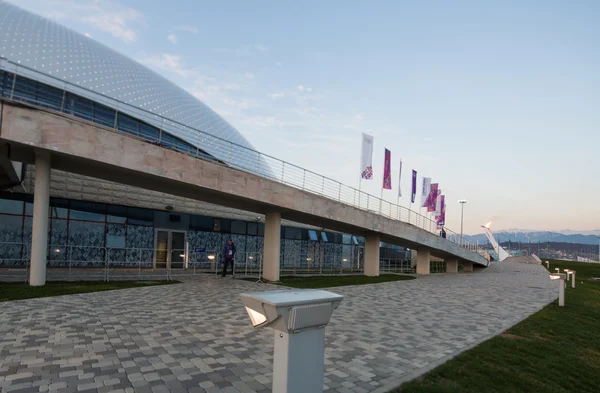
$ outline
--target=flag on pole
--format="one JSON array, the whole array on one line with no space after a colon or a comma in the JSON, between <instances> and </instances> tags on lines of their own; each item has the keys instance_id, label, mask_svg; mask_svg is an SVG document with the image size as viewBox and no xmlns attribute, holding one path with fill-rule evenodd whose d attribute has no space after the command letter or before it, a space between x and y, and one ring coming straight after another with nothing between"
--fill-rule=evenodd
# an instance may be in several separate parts
<instances>
[{"instance_id":1,"label":"flag on pole","mask_svg":"<svg viewBox=\"0 0 600 393\"><path fill-rule=\"evenodd\" d=\"M391 151L386 148L385 150L384 159L384 168L383 185L383 189L386 189L391 190L392 186L391 179Z\"/></svg>"},{"instance_id":2,"label":"flag on pole","mask_svg":"<svg viewBox=\"0 0 600 393\"><path fill-rule=\"evenodd\" d=\"M373 147L373 136L362 133L362 144L361 167L361 179L371 180L373 177L372 163Z\"/></svg>"},{"instance_id":3,"label":"flag on pole","mask_svg":"<svg viewBox=\"0 0 600 393\"><path fill-rule=\"evenodd\" d=\"M431 184L431 178L427 177L423 177L422 188L421 203L421 207L427 207L428 197L430 192Z\"/></svg>"},{"instance_id":4,"label":"flag on pole","mask_svg":"<svg viewBox=\"0 0 600 393\"><path fill-rule=\"evenodd\" d=\"M430 192L427 198L426 205L425 207L427 207L427 212L434 212L436 208L436 201L438 193L437 194L438 188L438 183L435 183L430 185Z\"/></svg>"},{"instance_id":5,"label":"flag on pole","mask_svg":"<svg viewBox=\"0 0 600 393\"><path fill-rule=\"evenodd\" d=\"M399 171L398 188L398 197L402 197L401 188L401 184L402 166L402 160L400 159Z\"/></svg>"},{"instance_id":6,"label":"flag on pole","mask_svg":"<svg viewBox=\"0 0 600 393\"><path fill-rule=\"evenodd\" d=\"M437 216L441 215L441 189L438 188L436 197L435 198L435 206L434 215Z\"/></svg>"},{"instance_id":7,"label":"flag on pole","mask_svg":"<svg viewBox=\"0 0 600 393\"><path fill-rule=\"evenodd\" d=\"M417 172L418 171L412 170L412 188L411 193L412 191L411 198L411 203L414 203L416 198L417 188Z\"/></svg>"},{"instance_id":8,"label":"flag on pole","mask_svg":"<svg viewBox=\"0 0 600 393\"><path fill-rule=\"evenodd\" d=\"M445 214L446 210L445 199L445 195L441 195L440 197L441 203L441 212L439 217L437 221L438 227L438 229L441 229L444 225L445 227Z\"/></svg>"}]
</instances>

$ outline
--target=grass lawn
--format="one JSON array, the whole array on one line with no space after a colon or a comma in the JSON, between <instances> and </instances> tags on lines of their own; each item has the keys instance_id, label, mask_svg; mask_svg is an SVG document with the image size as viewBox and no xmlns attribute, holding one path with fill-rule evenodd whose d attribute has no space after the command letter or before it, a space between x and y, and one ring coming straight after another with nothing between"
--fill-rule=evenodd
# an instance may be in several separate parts
<instances>
[{"instance_id":1,"label":"grass lawn","mask_svg":"<svg viewBox=\"0 0 600 393\"><path fill-rule=\"evenodd\" d=\"M377 277L369 277L361 275L343 276L332 276L286 277L282 277L279 282L272 283L280 285L296 288L310 289L357 285L374 284L395 281L416 279L412 276L397 275L389 274L387 275L381 275Z\"/></svg>"},{"instance_id":2,"label":"grass lawn","mask_svg":"<svg viewBox=\"0 0 600 393\"><path fill-rule=\"evenodd\" d=\"M52 281L41 287L32 287L25 283L12 283L0 282L0 302L4 301L57 296L62 295L93 292L128 288L143 287L151 285L165 285L178 282L174 281L114 281L110 282L90 281L78 281L74 282L60 281Z\"/></svg>"},{"instance_id":3,"label":"grass lawn","mask_svg":"<svg viewBox=\"0 0 600 393\"><path fill-rule=\"evenodd\" d=\"M572 290L570 281L565 294L565 308L558 307L557 301L502 334L479 345L435 369L421 378L403 385L399 392L405 393L496 392L541 392L545 393L560 392L600 392L600 282L593 281L590 277L600 277L600 264L582 263L550 260L550 271L554 272L555 267L576 269L576 288Z\"/></svg>"}]
</instances>

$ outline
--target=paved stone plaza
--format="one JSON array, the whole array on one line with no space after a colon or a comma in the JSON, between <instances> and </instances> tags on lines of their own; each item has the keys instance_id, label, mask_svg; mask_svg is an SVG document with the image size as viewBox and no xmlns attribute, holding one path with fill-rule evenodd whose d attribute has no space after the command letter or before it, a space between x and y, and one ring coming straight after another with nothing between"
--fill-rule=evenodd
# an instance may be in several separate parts
<instances>
[{"instance_id":1,"label":"paved stone plaza","mask_svg":"<svg viewBox=\"0 0 600 393\"><path fill-rule=\"evenodd\" d=\"M86 391L185 392L271 392L273 334L266 329L253 330L238 296L240 292L276 289L274 286L207 276L183 284L0 303L0 389L4 392ZM498 333L546 305L557 297L557 282L551 282L545 269L539 265L498 264L474 273L453 275L443 274L420 277L416 280L333 289L346 296L327 329L325 384L327 391L343 393L385 392L403 379L414 377L470 346Z\"/></svg>"}]
</instances>

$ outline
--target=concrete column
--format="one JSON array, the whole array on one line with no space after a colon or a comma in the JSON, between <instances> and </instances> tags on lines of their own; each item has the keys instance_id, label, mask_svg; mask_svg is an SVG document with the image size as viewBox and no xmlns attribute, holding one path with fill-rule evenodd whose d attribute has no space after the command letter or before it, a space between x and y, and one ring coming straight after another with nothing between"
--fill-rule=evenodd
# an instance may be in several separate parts
<instances>
[{"instance_id":1,"label":"concrete column","mask_svg":"<svg viewBox=\"0 0 600 393\"><path fill-rule=\"evenodd\" d=\"M263 278L268 281L279 281L280 277L280 256L281 234L281 213L277 212L273 212L266 214L265 219L264 247L263 264Z\"/></svg>"},{"instance_id":2,"label":"concrete column","mask_svg":"<svg viewBox=\"0 0 600 393\"><path fill-rule=\"evenodd\" d=\"M446 273L458 273L458 260L456 259L450 259L446 260Z\"/></svg>"},{"instance_id":3,"label":"concrete column","mask_svg":"<svg viewBox=\"0 0 600 393\"><path fill-rule=\"evenodd\" d=\"M35 183L32 230L31 258L30 275L29 281L31 286L41 286L45 285L46 277L46 272L48 241L48 225L49 203L50 169L50 155L46 152L36 152L35 161Z\"/></svg>"},{"instance_id":4,"label":"concrete column","mask_svg":"<svg viewBox=\"0 0 600 393\"><path fill-rule=\"evenodd\" d=\"M422 274L426 275L430 274L430 250L427 248L419 248L417 251L417 265L416 274Z\"/></svg>"},{"instance_id":5,"label":"concrete column","mask_svg":"<svg viewBox=\"0 0 600 393\"><path fill-rule=\"evenodd\" d=\"M365 248L364 253L364 272L365 276L369 276L374 277L379 276L380 248L380 234L371 234L366 236Z\"/></svg>"},{"instance_id":6,"label":"concrete column","mask_svg":"<svg viewBox=\"0 0 600 393\"><path fill-rule=\"evenodd\" d=\"M463 261L463 272L473 272L473 262L467 261Z\"/></svg>"}]
</instances>

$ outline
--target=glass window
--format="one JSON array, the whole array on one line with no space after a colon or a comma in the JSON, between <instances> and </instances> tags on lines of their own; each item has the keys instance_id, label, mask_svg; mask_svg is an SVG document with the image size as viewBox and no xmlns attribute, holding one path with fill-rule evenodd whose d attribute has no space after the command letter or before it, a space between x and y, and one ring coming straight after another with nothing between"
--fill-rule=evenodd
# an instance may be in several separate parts
<instances>
[{"instance_id":1,"label":"glass window","mask_svg":"<svg viewBox=\"0 0 600 393\"><path fill-rule=\"evenodd\" d=\"M99 104L94 103L94 122L105 126L110 128L114 127L116 112L115 110L109 108Z\"/></svg>"},{"instance_id":2,"label":"glass window","mask_svg":"<svg viewBox=\"0 0 600 393\"><path fill-rule=\"evenodd\" d=\"M231 233L231 220L227 219L220 219L220 231L223 233Z\"/></svg>"},{"instance_id":3,"label":"glass window","mask_svg":"<svg viewBox=\"0 0 600 393\"><path fill-rule=\"evenodd\" d=\"M259 223L258 226L258 235L260 236L264 236L264 223Z\"/></svg>"},{"instance_id":4,"label":"glass window","mask_svg":"<svg viewBox=\"0 0 600 393\"><path fill-rule=\"evenodd\" d=\"M12 214L21 215L23 214L23 206L24 202L18 200L0 199L0 213Z\"/></svg>"},{"instance_id":5,"label":"glass window","mask_svg":"<svg viewBox=\"0 0 600 393\"><path fill-rule=\"evenodd\" d=\"M238 234L245 235L246 233L246 222L233 220L231 223L231 233L234 234Z\"/></svg>"},{"instance_id":6,"label":"glass window","mask_svg":"<svg viewBox=\"0 0 600 393\"><path fill-rule=\"evenodd\" d=\"M52 109L59 110L63 104L62 102L63 98L63 93L61 90L39 83L37 85L37 102L47 107Z\"/></svg>"},{"instance_id":7,"label":"glass window","mask_svg":"<svg viewBox=\"0 0 600 393\"><path fill-rule=\"evenodd\" d=\"M213 221L211 217L193 215L191 216L190 217L190 229L194 230L205 231L211 231L213 228Z\"/></svg>"},{"instance_id":8,"label":"glass window","mask_svg":"<svg viewBox=\"0 0 600 393\"><path fill-rule=\"evenodd\" d=\"M33 195L29 195L29 194L25 196L25 214L29 216L32 216L33 214Z\"/></svg>"},{"instance_id":9,"label":"glass window","mask_svg":"<svg viewBox=\"0 0 600 393\"><path fill-rule=\"evenodd\" d=\"M93 120L93 102L82 98L72 94L68 94L66 99L68 113L86 120L91 121Z\"/></svg>"},{"instance_id":10,"label":"glass window","mask_svg":"<svg viewBox=\"0 0 600 393\"><path fill-rule=\"evenodd\" d=\"M213 226L212 230L216 232L220 232L221 224L221 220L219 219L213 219Z\"/></svg>"},{"instance_id":11,"label":"glass window","mask_svg":"<svg viewBox=\"0 0 600 393\"><path fill-rule=\"evenodd\" d=\"M14 215L0 215L0 229L3 243L22 243L23 225L23 217Z\"/></svg>"},{"instance_id":12,"label":"glass window","mask_svg":"<svg viewBox=\"0 0 600 393\"><path fill-rule=\"evenodd\" d=\"M247 226L247 234L250 235L257 235L258 231L258 224L256 223L248 223Z\"/></svg>"},{"instance_id":13,"label":"glass window","mask_svg":"<svg viewBox=\"0 0 600 393\"><path fill-rule=\"evenodd\" d=\"M140 123L140 132L142 137L153 141L157 141L158 139L158 135L159 131L157 128L144 123Z\"/></svg>"},{"instance_id":14,"label":"glass window","mask_svg":"<svg viewBox=\"0 0 600 393\"><path fill-rule=\"evenodd\" d=\"M50 206L50 215L52 218L56 218L67 219L68 217L68 213L69 213L68 209L62 208L60 208L52 206L51 208Z\"/></svg>"},{"instance_id":15,"label":"glass window","mask_svg":"<svg viewBox=\"0 0 600 393\"><path fill-rule=\"evenodd\" d=\"M127 208L128 223L133 225L137 225L152 226L154 223L154 214L152 210L145 209L139 208Z\"/></svg>"},{"instance_id":16,"label":"glass window","mask_svg":"<svg viewBox=\"0 0 600 393\"><path fill-rule=\"evenodd\" d=\"M318 241L318 239L316 231L312 230L308 230L309 240L314 241Z\"/></svg>"},{"instance_id":17,"label":"glass window","mask_svg":"<svg viewBox=\"0 0 600 393\"><path fill-rule=\"evenodd\" d=\"M93 221L98 221L105 222L105 204L87 202L81 201L71 201L70 204L71 209L70 212L70 219L78 220Z\"/></svg>"},{"instance_id":18,"label":"glass window","mask_svg":"<svg viewBox=\"0 0 600 393\"><path fill-rule=\"evenodd\" d=\"M328 242L328 238L326 233L325 232L321 232L321 240L324 242Z\"/></svg>"},{"instance_id":19,"label":"glass window","mask_svg":"<svg viewBox=\"0 0 600 393\"><path fill-rule=\"evenodd\" d=\"M109 248L125 248L125 236L113 235L107 235L106 242L106 247Z\"/></svg>"},{"instance_id":20,"label":"glass window","mask_svg":"<svg viewBox=\"0 0 600 393\"><path fill-rule=\"evenodd\" d=\"M133 118L124 114L119 113L118 118L118 129L123 132L134 135L139 136L139 122Z\"/></svg>"},{"instance_id":21,"label":"glass window","mask_svg":"<svg viewBox=\"0 0 600 393\"><path fill-rule=\"evenodd\" d=\"M283 236L287 239L296 240L302 240L302 229L300 228L285 227L284 229L285 235Z\"/></svg>"},{"instance_id":22,"label":"glass window","mask_svg":"<svg viewBox=\"0 0 600 393\"><path fill-rule=\"evenodd\" d=\"M354 245L358 245L359 244L358 240L356 236L352 236L352 241Z\"/></svg>"},{"instance_id":23,"label":"glass window","mask_svg":"<svg viewBox=\"0 0 600 393\"><path fill-rule=\"evenodd\" d=\"M107 221L111 223L124 223L126 222L127 214L127 207L122 206L108 205L107 206Z\"/></svg>"}]
</instances>

